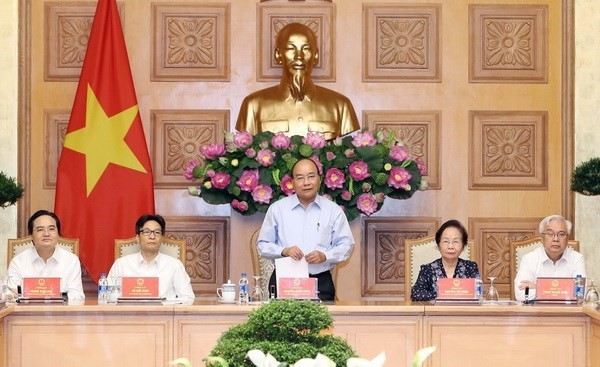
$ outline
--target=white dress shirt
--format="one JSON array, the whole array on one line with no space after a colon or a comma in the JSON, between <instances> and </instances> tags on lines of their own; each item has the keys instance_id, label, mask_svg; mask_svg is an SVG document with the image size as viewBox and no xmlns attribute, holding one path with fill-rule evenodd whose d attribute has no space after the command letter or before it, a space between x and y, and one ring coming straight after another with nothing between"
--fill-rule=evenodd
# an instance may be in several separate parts
<instances>
[{"instance_id":1,"label":"white dress shirt","mask_svg":"<svg viewBox=\"0 0 600 367\"><path fill-rule=\"evenodd\" d=\"M82 286L81 271L81 266L79 258L74 254L56 245L53 255L45 262L38 254L35 247L28 248L13 258L7 271L8 283L10 288L15 289L19 285L23 285L23 278L38 277L61 277L61 292L67 292L69 302L74 301L81 301L85 299Z\"/></svg>"},{"instance_id":2,"label":"white dress shirt","mask_svg":"<svg viewBox=\"0 0 600 367\"><path fill-rule=\"evenodd\" d=\"M146 262L142 256L140 251L117 259L112 266L107 277L110 283L116 277L159 277L159 296L171 301L176 300L186 303L193 303L195 296L191 284L190 279L181 261L170 256L160 253L150 262Z\"/></svg>"},{"instance_id":3,"label":"white dress shirt","mask_svg":"<svg viewBox=\"0 0 600 367\"><path fill-rule=\"evenodd\" d=\"M347 259L350 254L354 244L354 240L346 217L339 205L319 195L305 209L295 194L277 201L269 207L257 241L257 249L261 256L274 259L282 257L281 252L285 247L298 246L305 255L317 249L326 255L325 263L307 265L310 274L317 274L331 269L334 265Z\"/></svg>"},{"instance_id":4,"label":"white dress shirt","mask_svg":"<svg viewBox=\"0 0 600 367\"><path fill-rule=\"evenodd\" d=\"M524 295L525 291L517 288L522 281L530 281L535 283L538 277L575 277L579 275L586 278L585 264L583 255L570 248L566 248L562 256L558 261L554 262L548 257L543 246L523 256L520 262L518 272L514 280L515 298L520 301L524 300ZM535 290L530 289L529 294L529 299L535 298Z\"/></svg>"}]
</instances>

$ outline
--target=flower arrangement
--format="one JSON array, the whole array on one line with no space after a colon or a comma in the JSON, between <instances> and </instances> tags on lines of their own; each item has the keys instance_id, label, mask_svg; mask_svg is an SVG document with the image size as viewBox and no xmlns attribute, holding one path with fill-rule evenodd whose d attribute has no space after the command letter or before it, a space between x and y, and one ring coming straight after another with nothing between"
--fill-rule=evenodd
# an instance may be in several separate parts
<instances>
[{"instance_id":1,"label":"flower arrangement","mask_svg":"<svg viewBox=\"0 0 600 367\"><path fill-rule=\"evenodd\" d=\"M289 137L281 133L263 132L254 136L246 132L228 133L223 144L213 144L202 146L200 152L204 158L204 162L192 161L186 167L184 175L188 180L199 180L200 186L189 188L189 194L203 198L209 204L230 204L233 209L245 215L266 211L271 203L294 193L291 172L292 167L299 159L308 158L314 161L322 178L320 194L341 206L350 222L361 213L369 216L380 209L386 197L397 199L409 199L418 189L425 190L428 183L421 177L427 172L424 164L410 155L408 150L399 142L395 141L393 134L385 134L380 131L374 135L369 131L364 130L352 136L345 136L328 142L321 133L311 132L305 137L297 135Z\"/></svg>"}]
</instances>

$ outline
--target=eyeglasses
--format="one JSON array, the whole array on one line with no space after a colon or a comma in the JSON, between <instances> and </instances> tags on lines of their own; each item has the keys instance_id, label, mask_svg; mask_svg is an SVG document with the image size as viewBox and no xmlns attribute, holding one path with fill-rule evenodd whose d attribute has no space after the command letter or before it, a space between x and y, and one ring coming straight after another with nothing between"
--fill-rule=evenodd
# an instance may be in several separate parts
<instances>
[{"instance_id":1,"label":"eyeglasses","mask_svg":"<svg viewBox=\"0 0 600 367\"><path fill-rule=\"evenodd\" d=\"M145 236L149 236L152 234L154 234L156 236L161 236L162 234L162 230L160 229L153 230L147 229L141 229L139 233Z\"/></svg>"},{"instance_id":2,"label":"eyeglasses","mask_svg":"<svg viewBox=\"0 0 600 367\"><path fill-rule=\"evenodd\" d=\"M559 238L560 239L564 239L567 237L567 233L563 232L556 232L558 233L552 232L545 232L541 234L545 236L549 239L553 239L555 236Z\"/></svg>"}]
</instances>

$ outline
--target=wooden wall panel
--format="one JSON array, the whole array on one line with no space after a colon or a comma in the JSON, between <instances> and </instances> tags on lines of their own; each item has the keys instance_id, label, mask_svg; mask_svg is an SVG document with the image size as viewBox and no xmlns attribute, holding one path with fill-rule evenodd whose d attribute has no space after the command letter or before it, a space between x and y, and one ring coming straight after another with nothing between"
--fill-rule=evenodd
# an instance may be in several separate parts
<instances>
[{"instance_id":1,"label":"wooden wall panel","mask_svg":"<svg viewBox=\"0 0 600 367\"><path fill-rule=\"evenodd\" d=\"M363 81L374 82L441 82L441 46L439 34L442 4L397 4L363 4Z\"/></svg>"},{"instance_id":2,"label":"wooden wall panel","mask_svg":"<svg viewBox=\"0 0 600 367\"><path fill-rule=\"evenodd\" d=\"M381 297L404 298L405 264L404 256L405 252L404 242L405 238L418 238L434 234L439 224L439 218L414 217L410 218L393 218L376 217L363 220L362 255L362 280L361 284L362 296L366 298Z\"/></svg>"}]
</instances>

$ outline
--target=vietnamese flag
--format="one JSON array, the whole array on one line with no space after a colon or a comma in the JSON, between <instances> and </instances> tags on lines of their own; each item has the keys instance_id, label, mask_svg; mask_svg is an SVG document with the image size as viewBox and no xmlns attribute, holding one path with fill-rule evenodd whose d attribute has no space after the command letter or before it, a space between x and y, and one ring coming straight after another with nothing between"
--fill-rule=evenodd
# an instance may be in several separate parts
<instances>
[{"instance_id":1,"label":"vietnamese flag","mask_svg":"<svg viewBox=\"0 0 600 367\"><path fill-rule=\"evenodd\" d=\"M116 0L99 0L96 11L83 66L58 167L55 211L62 223L62 236L80 239L80 258L85 268L96 282L101 272L107 274L114 260L114 238L129 238L135 234L135 222L144 213L154 213L154 198L152 170L135 92Z\"/></svg>"}]
</instances>

